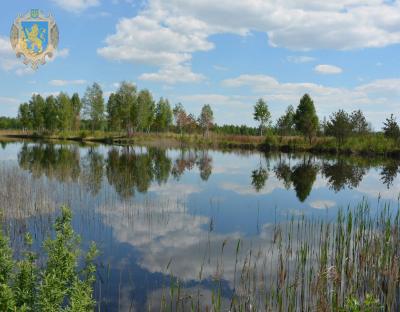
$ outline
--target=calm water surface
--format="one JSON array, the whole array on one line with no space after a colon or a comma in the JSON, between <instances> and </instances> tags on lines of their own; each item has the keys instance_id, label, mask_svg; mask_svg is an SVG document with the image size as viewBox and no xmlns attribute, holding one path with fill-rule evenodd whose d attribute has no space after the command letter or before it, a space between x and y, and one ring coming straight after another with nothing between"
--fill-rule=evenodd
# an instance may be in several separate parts
<instances>
[{"instance_id":1,"label":"calm water surface","mask_svg":"<svg viewBox=\"0 0 400 312\"><path fill-rule=\"evenodd\" d=\"M31 143L4 143L0 152L0 207L4 207L5 224L10 227L13 245L21 244L21 233L30 230L40 242L48 234L59 206L65 202L74 210L74 229L82 235L84 246L94 239L102 253L98 260L98 281L96 285L96 296L102 311L123 311L158 310L163 290L169 282L171 274L180 280L185 291L202 290L204 298L210 297L214 279L219 273L223 281L224 296L229 296L233 289L236 242L240 239L244 250L270 248L272 238L272 225L295 218L324 218L329 221L334 220L339 208L357 204L364 199L374 208L380 200L397 207L400 188L399 163L395 160L324 157L301 154L271 154L165 149L138 147L88 146ZM199 281L200 270L203 276ZM222 244L225 248L221 254Z\"/></svg>"}]
</instances>

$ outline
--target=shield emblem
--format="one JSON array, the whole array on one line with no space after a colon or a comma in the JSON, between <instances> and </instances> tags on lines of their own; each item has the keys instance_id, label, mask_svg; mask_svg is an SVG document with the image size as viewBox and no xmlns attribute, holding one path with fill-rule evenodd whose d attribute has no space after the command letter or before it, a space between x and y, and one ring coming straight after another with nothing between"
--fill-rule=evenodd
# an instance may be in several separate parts
<instances>
[{"instance_id":1,"label":"shield emblem","mask_svg":"<svg viewBox=\"0 0 400 312\"><path fill-rule=\"evenodd\" d=\"M23 34L24 39L26 43L26 48L30 53L35 54L39 54L46 50L48 45L48 22L44 21L36 21L38 22L30 21L23 21L21 23Z\"/></svg>"},{"instance_id":2,"label":"shield emblem","mask_svg":"<svg viewBox=\"0 0 400 312\"><path fill-rule=\"evenodd\" d=\"M10 39L12 46L16 53L17 57L24 57L24 64L31 64L32 68L36 69L39 63L44 64L47 56L51 58L53 56L58 44L58 28L52 16L45 17L39 10L31 10L31 12L17 18L12 26Z\"/></svg>"}]
</instances>

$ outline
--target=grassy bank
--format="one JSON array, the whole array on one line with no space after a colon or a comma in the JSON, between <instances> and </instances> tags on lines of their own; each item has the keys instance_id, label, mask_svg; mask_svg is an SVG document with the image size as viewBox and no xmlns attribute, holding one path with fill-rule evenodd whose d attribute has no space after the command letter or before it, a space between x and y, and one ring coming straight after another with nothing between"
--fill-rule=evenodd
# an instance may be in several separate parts
<instances>
[{"instance_id":1,"label":"grassy bank","mask_svg":"<svg viewBox=\"0 0 400 312\"><path fill-rule=\"evenodd\" d=\"M6 131L0 131L0 138L7 140L17 139L60 140L69 140L83 142L95 142L107 144L130 145L139 145L173 147L217 148L220 149L241 149L267 151L324 153L335 154L370 156L379 156L400 157L400 148L399 144L392 140L385 137L381 134L372 134L364 136L350 137L343 145L338 148L337 141L332 137L315 137L311 143L300 136L279 136L275 135L263 136L226 135L210 133L207 137L200 134L179 134L167 132L168 133L135 133L131 137L127 137L124 133L99 131L91 132L87 131L73 132L61 132L50 134L39 134L31 132L13 131Z\"/></svg>"}]
</instances>

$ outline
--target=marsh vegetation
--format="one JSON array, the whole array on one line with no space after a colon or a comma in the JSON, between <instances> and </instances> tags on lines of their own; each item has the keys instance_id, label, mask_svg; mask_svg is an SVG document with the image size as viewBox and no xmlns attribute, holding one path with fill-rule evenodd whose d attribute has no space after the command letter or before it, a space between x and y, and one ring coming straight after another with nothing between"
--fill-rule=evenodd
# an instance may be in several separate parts
<instances>
[{"instance_id":1,"label":"marsh vegetation","mask_svg":"<svg viewBox=\"0 0 400 312\"><path fill-rule=\"evenodd\" d=\"M305 153L291 154L265 154L246 151L226 152L201 149L169 149L152 147L30 143L8 143L0 151L0 197L3 231L7 235L17 261L26 249L24 233L32 233L32 244L29 251L37 255L43 268L47 259L42 247L47 237L54 237L52 226L60 214L59 207L63 204L70 206L73 214L71 226L82 238L82 249L88 251L93 240L101 251L96 260L96 281L92 290L97 310L109 311L160 310L271 311L362 311L366 307L372 311L398 309L399 179L399 162L394 159L335 156L316 156Z\"/></svg>"}]
</instances>

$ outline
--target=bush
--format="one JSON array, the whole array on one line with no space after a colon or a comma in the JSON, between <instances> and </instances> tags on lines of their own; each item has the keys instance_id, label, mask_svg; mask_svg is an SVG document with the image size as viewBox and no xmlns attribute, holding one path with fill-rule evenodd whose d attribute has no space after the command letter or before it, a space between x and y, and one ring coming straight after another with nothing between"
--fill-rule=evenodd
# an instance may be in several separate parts
<instances>
[{"instance_id":1,"label":"bush","mask_svg":"<svg viewBox=\"0 0 400 312\"><path fill-rule=\"evenodd\" d=\"M28 233L25 238L25 249L20 260L15 260L8 239L0 228L0 311L81 311L93 311L95 304L93 296L93 285L95 281L95 270L94 259L98 253L96 247L93 243L85 257L83 269L79 270L78 266L80 254L79 241L79 236L74 233L71 223L72 219L72 211L66 207L61 207L62 213L55 221L55 238L46 240L44 244L44 250L47 255L47 262L40 268L37 254L31 250L32 238Z\"/></svg>"},{"instance_id":2,"label":"bush","mask_svg":"<svg viewBox=\"0 0 400 312\"><path fill-rule=\"evenodd\" d=\"M84 139L88 137L89 133L89 131L85 130L81 130L79 136L81 139Z\"/></svg>"}]
</instances>

